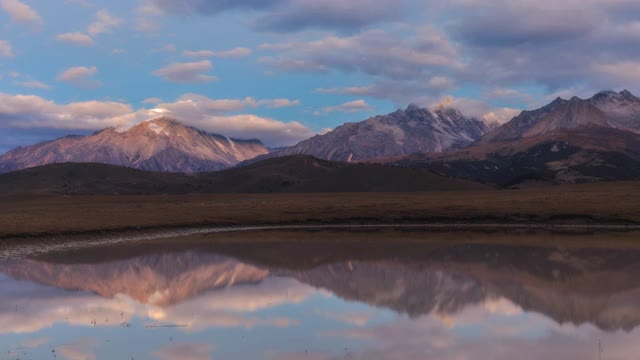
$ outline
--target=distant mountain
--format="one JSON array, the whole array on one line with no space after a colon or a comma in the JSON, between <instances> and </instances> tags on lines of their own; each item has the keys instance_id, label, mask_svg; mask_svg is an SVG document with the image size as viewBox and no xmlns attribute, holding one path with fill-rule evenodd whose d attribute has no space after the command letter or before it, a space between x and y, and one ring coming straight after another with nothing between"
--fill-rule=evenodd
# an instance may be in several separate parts
<instances>
[{"instance_id":1,"label":"distant mountain","mask_svg":"<svg viewBox=\"0 0 640 360\"><path fill-rule=\"evenodd\" d=\"M625 91L618 93L606 90L586 100L575 97L569 100L557 99L540 109L523 112L508 123L490 132L465 149L436 154L429 153L408 155L403 157L380 159L371 161L401 166L424 168L443 175L465 178L486 183L491 183L506 187L517 186L527 183L575 183L599 181L632 180L640 179L640 99Z\"/></svg>"},{"instance_id":2,"label":"distant mountain","mask_svg":"<svg viewBox=\"0 0 640 360\"><path fill-rule=\"evenodd\" d=\"M640 133L640 99L632 94L628 90L624 90L618 93L611 91L604 91L600 92L587 101L603 112L615 125L619 129L627 130Z\"/></svg>"},{"instance_id":3,"label":"distant mountain","mask_svg":"<svg viewBox=\"0 0 640 360\"><path fill-rule=\"evenodd\" d=\"M218 170L234 166L240 162L270 152L259 140L239 140L220 135L210 134L192 127L185 126L174 120L166 118L160 118L143 122L126 131L119 131L109 128L87 136L71 136L23 148L18 148L0 156L0 173L26 168L60 162L88 162L110 164L145 170L190 173Z\"/></svg>"},{"instance_id":4,"label":"distant mountain","mask_svg":"<svg viewBox=\"0 0 640 360\"><path fill-rule=\"evenodd\" d=\"M273 153L270 157L300 154L310 155L323 159L349 162L381 157L405 155L420 152L437 152L464 148L489 131L490 127L484 122L480 120L463 116L458 110L442 107L433 111L411 105L406 109L397 111L387 115L374 117L361 122L347 123L324 135L319 135L288 148Z\"/></svg>"},{"instance_id":5,"label":"distant mountain","mask_svg":"<svg viewBox=\"0 0 640 360\"><path fill-rule=\"evenodd\" d=\"M385 192L416 191L487 190L486 186L465 180L448 178L420 169L412 169L371 164L350 164L321 160L308 156L299 155L264 160L250 165L211 173L185 174L151 172L104 164L88 163L69 163L55 164L16 171L0 175L0 195L69 195L150 194L221 193L292 193L315 192L357 192L374 191Z\"/></svg>"},{"instance_id":6,"label":"distant mountain","mask_svg":"<svg viewBox=\"0 0 640 360\"><path fill-rule=\"evenodd\" d=\"M586 126L601 126L640 133L640 98L635 97L629 92L625 90L619 93L611 91L602 91L586 101L575 96L569 100L558 98L544 107L530 111L524 111L509 122L483 136L477 143L484 143L510 141L515 141L523 138L545 134L560 129L574 129Z\"/></svg>"}]
</instances>

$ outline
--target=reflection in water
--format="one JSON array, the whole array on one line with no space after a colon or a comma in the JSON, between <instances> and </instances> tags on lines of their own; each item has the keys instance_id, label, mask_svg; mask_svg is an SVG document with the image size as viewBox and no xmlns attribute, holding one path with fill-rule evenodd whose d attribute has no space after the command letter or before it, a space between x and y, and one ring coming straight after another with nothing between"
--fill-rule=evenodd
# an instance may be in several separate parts
<instances>
[{"instance_id":1,"label":"reflection in water","mask_svg":"<svg viewBox=\"0 0 640 360\"><path fill-rule=\"evenodd\" d=\"M295 252L296 261L287 266L277 245L264 244L249 251L225 248L192 249L187 245L160 252L136 251L102 261L83 263L77 260L94 258L87 253L33 258L12 258L0 262L0 359L214 359L541 359L586 359L598 357L598 342L604 344L606 359L635 359L640 352L640 249L569 248L470 244L423 248L415 244L411 255L389 251L386 255L364 256L366 247L356 245L348 250L324 249L327 254Z\"/></svg>"}]
</instances>

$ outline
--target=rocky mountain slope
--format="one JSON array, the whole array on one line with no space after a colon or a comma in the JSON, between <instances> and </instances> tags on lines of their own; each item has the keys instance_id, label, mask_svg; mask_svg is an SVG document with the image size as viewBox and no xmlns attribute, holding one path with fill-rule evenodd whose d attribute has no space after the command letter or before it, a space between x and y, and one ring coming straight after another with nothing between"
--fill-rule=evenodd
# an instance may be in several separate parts
<instances>
[{"instance_id":1,"label":"rocky mountain slope","mask_svg":"<svg viewBox=\"0 0 640 360\"><path fill-rule=\"evenodd\" d=\"M160 118L143 122L123 132L109 128L88 136L71 136L27 147L16 149L0 156L0 173L37 166L61 162L84 162L103 163L153 171L182 172L187 173L219 170L233 166L242 161L268 153L268 149L258 140L238 140L219 135L207 133L192 127L185 126L174 120L166 118Z\"/></svg>"},{"instance_id":2,"label":"rocky mountain slope","mask_svg":"<svg viewBox=\"0 0 640 360\"><path fill-rule=\"evenodd\" d=\"M299 154L311 155L321 159L350 162L380 157L405 155L420 152L437 152L464 148L489 131L489 126L483 121L463 116L458 110L447 108L439 108L433 111L412 105L404 110L400 110L384 116L377 116L361 122L347 123L324 135L318 135L310 139L303 141L296 145L276 152L269 156L281 156Z\"/></svg>"},{"instance_id":3,"label":"rocky mountain slope","mask_svg":"<svg viewBox=\"0 0 640 360\"><path fill-rule=\"evenodd\" d=\"M508 123L485 135L472 145L464 149L436 154L431 153L415 154L402 157L380 159L372 161L400 166L424 168L443 175L466 178L477 181L508 187L534 183L575 183L599 181L640 180L640 100L627 91L621 92L601 92L586 100L575 97L570 100L558 99L539 109L523 112Z\"/></svg>"},{"instance_id":4,"label":"rocky mountain slope","mask_svg":"<svg viewBox=\"0 0 640 360\"><path fill-rule=\"evenodd\" d=\"M545 134L560 129L575 129L587 126L598 126L612 128L640 133L640 99L625 90L619 93L611 91L603 91L586 100L574 97L569 100L558 98L544 107L530 111L525 111L507 123L480 138L477 143L484 143L510 141L516 141L523 138Z\"/></svg>"}]
</instances>

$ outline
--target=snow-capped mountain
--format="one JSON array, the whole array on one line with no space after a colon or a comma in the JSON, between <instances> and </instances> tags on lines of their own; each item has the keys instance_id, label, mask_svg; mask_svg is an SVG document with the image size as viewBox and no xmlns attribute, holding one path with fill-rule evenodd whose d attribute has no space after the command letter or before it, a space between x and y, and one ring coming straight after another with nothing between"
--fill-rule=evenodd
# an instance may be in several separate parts
<instances>
[{"instance_id":1,"label":"snow-capped mountain","mask_svg":"<svg viewBox=\"0 0 640 360\"><path fill-rule=\"evenodd\" d=\"M279 156L299 154L311 155L319 158L336 161L355 161L381 157L398 156L419 152L439 152L454 149L463 149L491 129L484 121L463 116L459 111L449 108L440 108L431 110L411 105L406 109L397 111L387 115L373 117L361 122L347 123L326 134L313 137L294 146L280 150L273 155Z\"/></svg>"},{"instance_id":2,"label":"snow-capped mountain","mask_svg":"<svg viewBox=\"0 0 640 360\"><path fill-rule=\"evenodd\" d=\"M640 99L625 90L618 93L611 91L603 91L586 100L574 97L569 100L558 98L544 107L530 111L524 111L509 122L482 137L478 142L483 143L514 141L524 138L542 135L560 129L575 129L587 126L596 126L612 128L640 133Z\"/></svg>"},{"instance_id":3,"label":"snow-capped mountain","mask_svg":"<svg viewBox=\"0 0 640 360\"><path fill-rule=\"evenodd\" d=\"M186 126L172 119L158 118L143 122L124 132L111 128L100 131L88 136L70 136L31 146L18 148L0 156L0 172L4 172L59 162L88 162L103 163L124 166L145 170L189 173L219 170L233 166L240 162L270 152L259 140L238 140L215 134L210 134L192 127Z\"/></svg>"}]
</instances>

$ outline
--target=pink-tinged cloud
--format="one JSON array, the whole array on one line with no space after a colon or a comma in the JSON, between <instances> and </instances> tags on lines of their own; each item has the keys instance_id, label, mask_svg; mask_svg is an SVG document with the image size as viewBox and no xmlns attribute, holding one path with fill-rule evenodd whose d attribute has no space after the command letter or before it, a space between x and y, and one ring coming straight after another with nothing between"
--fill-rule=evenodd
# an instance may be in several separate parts
<instances>
[{"instance_id":1,"label":"pink-tinged cloud","mask_svg":"<svg viewBox=\"0 0 640 360\"><path fill-rule=\"evenodd\" d=\"M75 86L89 89L98 87L102 85L100 81L90 78L97 73L97 67L93 66L93 67L78 66L66 69L59 74L57 78L60 81L66 82Z\"/></svg>"},{"instance_id":2,"label":"pink-tinged cloud","mask_svg":"<svg viewBox=\"0 0 640 360\"><path fill-rule=\"evenodd\" d=\"M65 33L57 35L56 38L59 41L68 43L79 46L90 46L94 45L93 39L88 35L82 33L76 32L71 33Z\"/></svg>"},{"instance_id":3,"label":"pink-tinged cloud","mask_svg":"<svg viewBox=\"0 0 640 360\"><path fill-rule=\"evenodd\" d=\"M207 60L202 60L204 61L181 63L174 63L153 72L154 75L164 78L166 80L177 83L194 83L211 82L219 79L215 76L207 74L212 70L213 66L211 62Z\"/></svg>"},{"instance_id":4,"label":"pink-tinged cloud","mask_svg":"<svg viewBox=\"0 0 640 360\"><path fill-rule=\"evenodd\" d=\"M30 26L37 29L41 28L43 24L43 20L36 10L35 10L30 6L25 3L18 0L0 0L0 7L8 14L12 21Z\"/></svg>"}]
</instances>

